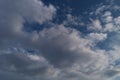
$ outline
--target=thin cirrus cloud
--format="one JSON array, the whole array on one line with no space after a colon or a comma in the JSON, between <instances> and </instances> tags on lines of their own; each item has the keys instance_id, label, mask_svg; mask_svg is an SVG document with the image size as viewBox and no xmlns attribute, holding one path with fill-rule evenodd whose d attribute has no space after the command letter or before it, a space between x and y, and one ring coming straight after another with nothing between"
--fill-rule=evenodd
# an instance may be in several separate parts
<instances>
[{"instance_id":1,"label":"thin cirrus cloud","mask_svg":"<svg viewBox=\"0 0 120 80\"><path fill-rule=\"evenodd\" d=\"M120 19L119 16L115 17L114 17L112 13L113 9L112 8L116 9L120 8L114 4L100 6L93 12L91 12L99 18L95 19L91 19L91 23L90 21L89 24L85 25L88 27L88 31L92 31L85 35L83 35L80 31L73 28L67 27L65 25L70 22L65 21L61 24L57 25L59 24L51 23L55 25L49 28L45 28L42 30L38 32L33 31L29 33L24 30L23 31L24 23L25 21L32 22L36 22L40 24L42 24L45 22L50 22L56 15L57 9L55 6L51 5L45 5L42 1L34 0L1 0L0 3L0 26L1 24L0 31L0 44L1 42L0 51L0 78L3 80L62 80L81 80L79 79L86 80L114 80L115 76L119 76L119 64L116 64L116 61L118 61L120 57L119 56L119 36L119 23ZM109 45L114 49L110 50L102 49L96 45L100 42L104 42L104 41L109 38L115 38L116 40L112 40L110 44ZM39 51L34 54L25 50L27 49L32 49L30 48L38 50ZM23 48L20 51L16 49L16 52L15 50L7 49L11 47L19 48ZM113 35L109 36L110 33L114 33L118 35L115 36ZM72 21L75 22L73 18ZM80 24L79 22L78 20L78 24ZM82 22L85 23L87 22Z\"/></svg>"}]
</instances>

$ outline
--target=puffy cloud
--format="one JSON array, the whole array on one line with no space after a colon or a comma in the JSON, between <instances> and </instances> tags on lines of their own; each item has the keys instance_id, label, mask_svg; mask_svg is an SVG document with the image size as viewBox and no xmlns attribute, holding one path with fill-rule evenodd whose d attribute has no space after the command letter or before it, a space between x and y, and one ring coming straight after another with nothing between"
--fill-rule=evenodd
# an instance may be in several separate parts
<instances>
[{"instance_id":1,"label":"puffy cloud","mask_svg":"<svg viewBox=\"0 0 120 80\"><path fill-rule=\"evenodd\" d=\"M9 0L11 1L5 0L1 0L0 3L0 25L1 25L0 29L1 27L0 32L0 37L4 39L7 38L15 38L13 37L17 38L15 37L19 38L21 36L23 37L24 36L26 35L23 33L23 24L25 21L32 22L39 22L39 24L41 24L45 22L46 21L51 20L56 12L56 10L53 5L45 6L41 1L35 0ZM18 36L20 36L18 37L17 36Z\"/></svg>"},{"instance_id":2,"label":"puffy cloud","mask_svg":"<svg viewBox=\"0 0 120 80\"><path fill-rule=\"evenodd\" d=\"M51 80L57 76L57 72L60 71L54 68L53 67L53 66L48 63L48 62L44 57L35 55L28 53L30 54L16 53L11 53L9 54L1 54L0 57L0 73L1 79L6 80L12 79L14 80L18 79L19 80L34 80L32 79L38 80L40 79L45 80L49 79ZM35 57L40 58L36 60L36 58L33 59L33 57Z\"/></svg>"},{"instance_id":3,"label":"puffy cloud","mask_svg":"<svg viewBox=\"0 0 120 80\"><path fill-rule=\"evenodd\" d=\"M108 64L107 58L104 54L104 50L96 49L91 49L94 47L94 43L93 39L89 39L85 37L82 37L81 33L80 32L76 30L71 28L67 28L62 25L61 26L57 26L46 29L43 30L38 33L34 33L34 35L30 34L31 38L30 36L28 43L24 43L24 45L27 45L29 42L29 46L25 46L27 47L31 47L30 46L36 49L40 50L41 53L34 55L29 54L28 56L25 54L12 54L14 53L8 54L1 54L0 57L2 58L0 58L2 62L0 63L1 65L1 69L5 71L14 72L18 73L19 74L23 74L28 76L32 75L31 78L35 78L38 80L38 78L45 79L47 79L46 76L52 76L54 74L55 76L48 78L53 79L53 78L58 79L65 78L66 80L71 78L72 79L79 79L78 76L80 76L86 79L88 78L86 76L97 71L98 70L104 69ZM57 75L62 74L65 73L64 75L59 76ZM69 76L72 75L76 75L72 77ZM52 69L52 71L48 71L51 69ZM38 76L38 75L42 75L43 76ZM11 68L7 68L11 66ZM6 59L7 57L7 61Z\"/></svg>"},{"instance_id":4,"label":"puffy cloud","mask_svg":"<svg viewBox=\"0 0 120 80\"><path fill-rule=\"evenodd\" d=\"M61 68L71 66L75 63L80 63L78 64L84 67L82 68L84 68L91 64L91 65L96 66L95 68L97 67L98 69L101 65L102 67L101 62L101 61L107 63L103 60L105 59L104 53L104 49L103 51L98 49L94 50L92 49L94 46L95 41L92 40L95 40L91 38L91 39L86 38L82 37L83 36L79 33L80 32L74 29L68 28L67 28L63 26L56 26L58 27L54 27L47 29L43 29L45 30L41 31L38 33L38 37L36 38L37 37L33 37L37 35L37 34L33 36L32 39L34 40L32 45L36 48L40 50L42 55L52 64L56 67ZM98 61L97 64L92 64L94 60L98 59L99 58L103 58L96 61ZM101 38L99 39L101 39L107 36L105 35L100 34ZM98 36L100 35L95 35ZM100 65L99 63L100 61ZM99 54L96 54L97 53ZM87 64L84 64L85 63Z\"/></svg>"},{"instance_id":5,"label":"puffy cloud","mask_svg":"<svg viewBox=\"0 0 120 80\"><path fill-rule=\"evenodd\" d=\"M16 43L16 41L19 45L19 42L24 44L28 40L30 39L27 33L25 33L23 29L24 25L23 25L25 21L32 22L37 22L40 24L41 24L47 21L51 20L56 12L56 8L53 8L55 7L51 5L47 6L42 3L42 1L34 0L1 0L0 3L0 39L1 37L0 44L1 44L0 49L1 47L0 58L0 76L2 80L31 80L35 79L34 76L42 75L46 74L47 75L49 71L50 66L49 65L45 59L40 56L34 55L20 54L22 53L12 51L10 50L6 51L6 49L12 46L18 47ZM5 51L4 51L1 49L5 49Z\"/></svg>"},{"instance_id":6,"label":"puffy cloud","mask_svg":"<svg viewBox=\"0 0 120 80\"><path fill-rule=\"evenodd\" d=\"M97 20L92 20L92 24L90 28L89 26L90 29L97 30L101 30L102 28L102 26L100 20L96 19Z\"/></svg>"},{"instance_id":7,"label":"puffy cloud","mask_svg":"<svg viewBox=\"0 0 120 80\"><path fill-rule=\"evenodd\" d=\"M0 1L1 5L1 14L3 17L4 18L6 15L6 18L14 17L13 18L13 20L15 16L19 16L18 17L20 16L26 19L29 19L31 21L36 21L40 23L41 23L47 20L51 20L53 16L53 13L54 15L56 10L53 5L46 6L39 0L40 1L36 0L22 0L20 1L16 0L18 1L14 0L9 1L7 0L2 0ZM8 13L9 11L9 15ZM4 20L6 19L4 19L2 19Z\"/></svg>"},{"instance_id":8,"label":"puffy cloud","mask_svg":"<svg viewBox=\"0 0 120 80\"><path fill-rule=\"evenodd\" d=\"M89 36L92 40L101 41L106 39L107 38L107 34L101 33L90 33Z\"/></svg>"},{"instance_id":9,"label":"puffy cloud","mask_svg":"<svg viewBox=\"0 0 120 80\"><path fill-rule=\"evenodd\" d=\"M100 15L100 18L95 19L91 19L90 25L88 29L92 29L93 31L84 35L78 30L69 27L65 27L65 25L69 24L69 23L77 25L82 25L79 23L77 24L76 20L79 20L78 19L69 14L68 17L69 20L60 25L55 24L51 27L50 28L46 28L38 32L34 31L30 33L23 30L24 24L25 21L32 22L37 22L40 24L42 24L47 21L52 20L53 17L56 12L56 8L55 7L51 5L47 6L42 3L42 1L34 0L1 0L0 3L0 26L1 24L0 31L0 36L1 40L0 41L1 44L0 49L1 47L0 54L0 77L4 80L17 80L40 80L38 79L45 80L80 80L78 79L87 80L101 80L113 79L110 77L114 77L114 76L119 74L119 71L115 70L120 67L119 66L119 65L115 67L116 62L119 58L119 45L116 49L116 45L114 42L110 42L112 46L114 43L114 50L110 50L108 51L101 49L100 50L98 46L97 48L97 43L101 42L109 38L108 34L110 33L108 32L116 32L118 35L119 23L120 19L119 16L115 17L114 18L112 12L108 10L104 12L104 9L107 9L105 5L97 9L95 13L96 15ZM26 49L32 49L30 48L37 50L36 54L30 53L28 53ZM11 47L11 46L16 48L13 50L6 50L7 48ZM115 39L117 39L117 44L119 40L118 36L115 36ZM17 50L17 48L21 48L21 46L23 50ZM102 15L98 12L102 12L103 11Z\"/></svg>"}]
</instances>

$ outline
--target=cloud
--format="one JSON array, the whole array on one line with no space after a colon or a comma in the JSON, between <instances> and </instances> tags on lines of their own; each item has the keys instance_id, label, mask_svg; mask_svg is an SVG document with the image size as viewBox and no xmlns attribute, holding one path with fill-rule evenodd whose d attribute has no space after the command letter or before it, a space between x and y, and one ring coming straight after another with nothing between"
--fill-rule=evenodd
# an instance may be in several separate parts
<instances>
[{"instance_id":1,"label":"cloud","mask_svg":"<svg viewBox=\"0 0 120 80\"><path fill-rule=\"evenodd\" d=\"M116 70L109 70L107 71L103 74L109 77L111 77L119 74L120 72Z\"/></svg>"},{"instance_id":2,"label":"cloud","mask_svg":"<svg viewBox=\"0 0 120 80\"><path fill-rule=\"evenodd\" d=\"M101 30L102 28L101 22L97 19L95 20L93 20L92 23L91 27L89 27L90 29L97 30Z\"/></svg>"},{"instance_id":3,"label":"cloud","mask_svg":"<svg viewBox=\"0 0 120 80\"><path fill-rule=\"evenodd\" d=\"M114 2L120 2L116 0L113 0L111 4L109 5L103 5L96 10L96 12L92 12L95 14L92 14L97 16L97 18L93 19L90 24L93 26L90 26L90 29L88 25L88 30L92 30L93 31L98 33L96 34L106 34L107 36L107 42L104 43L107 43L108 41L108 45L106 45L112 48L105 52L105 55L108 56L108 60L109 66L102 72L100 73L104 75L101 76L108 78L106 79L117 80L115 79L118 75L119 77L119 68L120 62L119 64L120 59L119 54L119 27L120 29L119 21L120 23L119 15L118 15L120 7ZM102 35L98 37L95 37L96 35L92 33L88 34L91 35L93 35L93 39L94 38L99 40L100 38L104 40L105 36L103 39L103 37L101 38ZM97 28L95 27L99 27L99 29ZM98 22L95 21L97 20Z\"/></svg>"},{"instance_id":4,"label":"cloud","mask_svg":"<svg viewBox=\"0 0 120 80\"><path fill-rule=\"evenodd\" d=\"M64 23L59 25L54 23L53 23L52 27L46 28L40 31L25 32L24 28L24 24L26 21L31 23L32 22L36 22L40 25L53 19L56 13L56 8L52 5L46 6L42 1L34 0L1 0L0 3L0 26L1 24L0 31L0 39L1 37L0 44L0 77L4 80L39 80L39 79L44 80L80 80L78 79L87 80L104 80L111 79L120 73L116 69L120 67L115 65L117 60L119 60L119 26L120 16L114 17L113 13L110 9L110 5L103 5L100 7L94 12L95 16L99 16L95 19L92 19L90 15L90 24L84 24L87 22L83 22L83 24L80 24L81 20L77 22L78 18L74 17L70 14L67 17L69 20L62 22ZM109 38L113 38L117 41L113 40L110 44L113 49L113 50L100 49L97 45L98 43L103 42ZM88 33L84 35L83 34L83 33L78 30L73 28L74 27L68 27L69 23L80 26L80 25L89 27L88 28ZM113 32L114 32L118 35L114 36L109 36L109 34ZM33 52L29 52L28 49L29 49L35 50ZM113 7L116 9L118 8ZM13 49L10 48L15 48Z\"/></svg>"},{"instance_id":5,"label":"cloud","mask_svg":"<svg viewBox=\"0 0 120 80\"><path fill-rule=\"evenodd\" d=\"M91 40L101 41L106 39L107 38L107 34L99 33L90 33L89 36L89 38L93 39Z\"/></svg>"},{"instance_id":6,"label":"cloud","mask_svg":"<svg viewBox=\"0 0 120 80\"><path fill-rule=\"evenodd\" d=\"M0 58L2 62L0 63L1 65L1 69L5 71L14 72L15 72L18 74L23 74L26 76L33 78L40 79L45 78L46 80L46 76L52 76L53 74L57 76L51 77L49 78L52 79L54 78L57 79L65 78L66 80L71 78L72 79L78 79L78 76L84 77L82 78L88 78L83 76L85 76L95 72L98 70L100 70L107 66L107 59L105 55L104 54L104 50L96 49L95 50L91 48L94 48L94 42L92 38L90 39L83 37L82 36L79 31L76 30L71 28L66 28L65 26L61 25L57 25L57 26L46 29L43 30L38 33L34 33L34 35L30 34L31 38L30 36L28 43L24 43L28 49L30 46L32 47L39 50L40 52L39 54L35 55L33 55L29 54L28 57L25 53L19 54L21 53L16 54L10 53L12 54L1 54L0 57L2 58ZM72 74L70 75L77 75L75 76L71 77L68 75ZM65 73L64 75L59 76L57 75L62 74ZM49 72L50 69L52 69L52 73L51 71ZM41 76L37 77L39 76L37 75L43 75ZM7 68L11 66L11 68ZM26 45L29 44L29 46ZM52 75L50 74L51 72L52 74ZM58 72L57 74L55 73ZM7 57L7 61L6 59Z\"/></svg>"},{"instance_id":7,"label":"cloud","mask_svg":"<svg viewBox=\"0 0 120 80\"><path fill-rule=\"evenodd\" d=\"M0 3L0 12L1 10L0 17L1 18L0 21L1 28L0 31L0 36L2 39L6 39L7 40L9 38L14 38L18 39L16 38L22 38L19 36L23 36L22 37L26 35L23 32L23 25L24 27L23 23L26 21L31 22L38 22L40 24L45 23L43 22L51 20L56 12L56 8L53 7L55 6L50 5L48 6L44 5L41 1L35 0L19 0L21 1L15 0L9 0L11 1L5 0L1 0ZM18 36L20 37L17 37Z\"/></svg>"}]
</instances>

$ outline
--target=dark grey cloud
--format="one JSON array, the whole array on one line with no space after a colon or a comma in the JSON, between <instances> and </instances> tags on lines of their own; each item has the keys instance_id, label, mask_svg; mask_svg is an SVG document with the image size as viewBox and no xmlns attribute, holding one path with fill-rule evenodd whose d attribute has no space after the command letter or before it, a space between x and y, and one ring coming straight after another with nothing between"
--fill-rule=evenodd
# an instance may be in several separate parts
<instances>
[{"instance_id":1,"label":"dark grey cloud","mask_svg":"<svg viewBox=\"0 0 120 80\"><path fill-rule=\"evenodd\" d=\"M111 77L117 75L115 74L119 74L119 71L115 70L109 70L104 73L104 75L108 76L106 77Z\"/></svg>"},{"instance_id":2,"label":"dark grey cloud","mask_svg":"<svg viewBox=\"0 0 120 80\"><path fill-rule=\"evenodd\" d=\"M48 66L49 65L45 62L36 61L32 60L25 54L19 54L21 53L17 54L4 54L0 55L0 65L1 63L0 68L2 70L8 71L11 72L9 71L14 72L21 74L30 75L40 74L40 73L44 74L44 71L45 73Z\"/></svg>"}]
</instances>

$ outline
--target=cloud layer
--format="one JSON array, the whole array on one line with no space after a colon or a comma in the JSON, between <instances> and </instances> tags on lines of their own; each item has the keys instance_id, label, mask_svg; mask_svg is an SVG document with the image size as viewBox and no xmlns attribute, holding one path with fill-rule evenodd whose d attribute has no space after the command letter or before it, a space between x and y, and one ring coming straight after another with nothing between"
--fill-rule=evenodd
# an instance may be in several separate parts
<instances>
[{"instance_id":1,"label":"cloud layer","mask_svg":"<svg viewBox=\"0 0 120 80\"><path fill-rule=\"evenodd\" d=\"M100 5L95 11L91 12L90 11L89 20L89 24L86 24L86 22L82 22L83 24L75 19L77 17L75 17L70 14L66 15L71 19L63 21L63 24L56 24L51 21L55 16L57 9L55 6L51 5L46 5L40 0L1 0L0 3L0 38L0 78L3 80L40 80L38 79L45 80L81 80L79 79L86 80L115 80L112 78L118 77L119 75L119 66L120 68L119 61L120 63L119 50L119 26L120 16L117 16L113 14L115 11L120 9L118 5L117 4L116 6L114 1L109 2L112 4L108 5ZM50 23L53 25L47 25L51 27L47 28L42 29L44 30L28 32L24 30L24 25L25 21L30 23L35 22L40 24L38 25L41 25L45 23ZM66 25L70 25L69 22L73 25L79 24L80 25L76 25L80 27L84 25L87 29L87 33L85 34L73 27L66 27ZM97 45L101 43L108 43L110 48L112 48L113 49L106 50L106 48L100 48L101 46ZM93 15L97 16L95 17L97 18L92 18ZM103 44L102 47L104 46Z\"/></svg>"}]
</instances>

